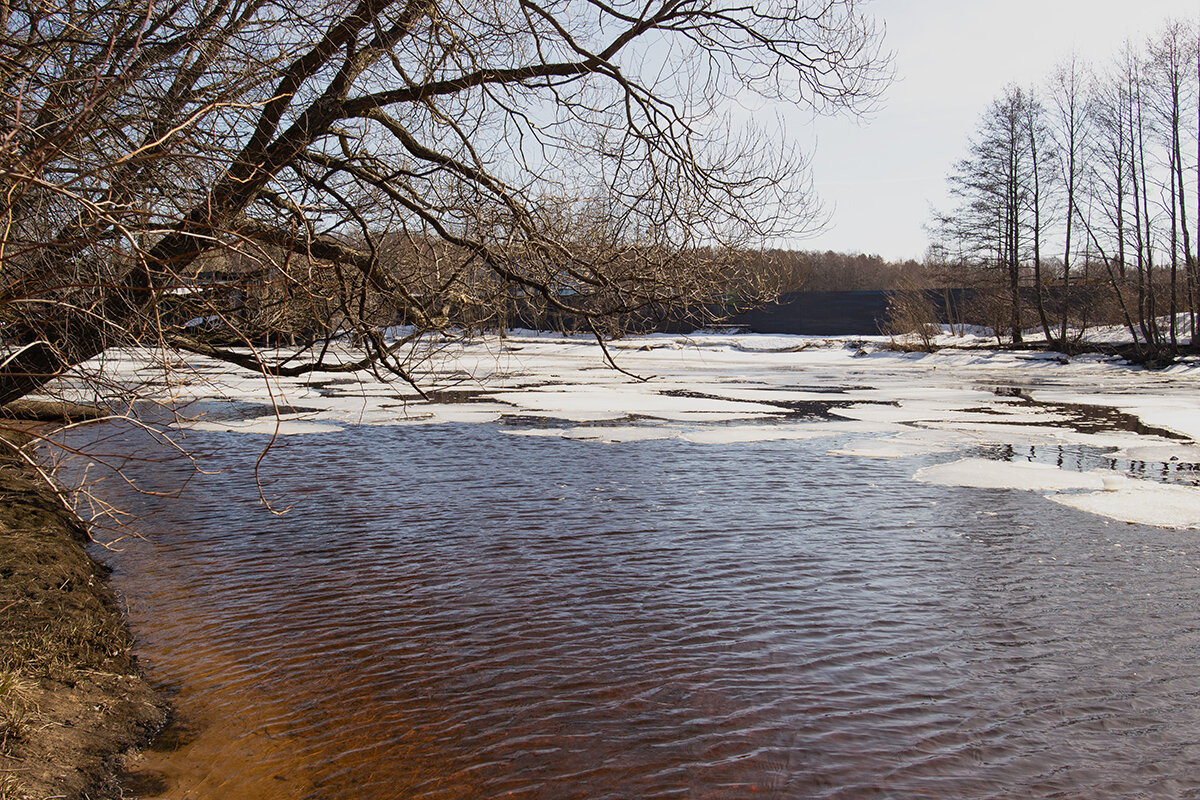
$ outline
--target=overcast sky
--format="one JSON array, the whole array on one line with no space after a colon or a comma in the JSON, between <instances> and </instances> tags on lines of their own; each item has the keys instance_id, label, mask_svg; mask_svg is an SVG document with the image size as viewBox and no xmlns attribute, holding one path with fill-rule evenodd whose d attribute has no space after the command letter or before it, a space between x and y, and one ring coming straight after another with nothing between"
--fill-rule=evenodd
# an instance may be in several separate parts
<instances>
[{"instance_id":1,"label":"overcast sky","mask_svg":"<svg viewBox=\"0 0 1200 800\"><path fill-rule=\"evenodd\" d=\"M798 248L873 253L892 259L922 258L927 244L926 224L932 207L949 208L944 176L966 153L967 141L988 104L1011 82L1026 86L1045 82L1055 65L1075 52L1084 61L1099 63L1113 55L1127 37L1138 43L1170 17L1196 19L1200 14L1197 0L894 0L874 0L865 7L887 27L886 47L894 52L897 79L883 98L882 107L865 120L796 120L802 145L813 148L815 186L833 216L824 234L790 243Z\"/></svg>"}]
</instances>

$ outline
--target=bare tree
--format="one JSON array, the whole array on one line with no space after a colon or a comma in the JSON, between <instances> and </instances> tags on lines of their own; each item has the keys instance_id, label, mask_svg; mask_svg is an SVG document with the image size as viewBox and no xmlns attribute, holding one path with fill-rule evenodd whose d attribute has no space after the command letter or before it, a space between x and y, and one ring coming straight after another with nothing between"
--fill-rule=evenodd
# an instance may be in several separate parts
<instances>
[{"instance_id":1,"label":"bare tree","mask_svg":"<svg viewBox=\"0 0 1200 800\"><path fill-rule=\"evenodd\" d=\"M710 298L729 276L721 258L688 256L743 245L812 224L816 216L802 160L764 133L731 134L722 110L725 99L748 92L828 110L859 108L877 95L888 77L878 31L851 0L745 5L683 0L652 2L342 0L331 5L300 0L67 0L59 5L19 0L5 4L0 59L4 128L0 132L0 331L0 405L20 397L111 346L153 342L277 375L374 365L407 378L402 352L409 340L387 341L377 325L385 315L409 324L412 336L451 324L453 308L518 295L586 320ZM245 296L255 291L270 314L308 317L288 330L295 349L271 356L248 347L260 331L246 324ZM318 341L353 332L361 359L331 363ZM221 341L188 323L202 304L224 333Z\"/></svg>"},{"instance_id":2,"label":"bare tree","mask_svg":"<svg viewBox=\"0 0 1200 800\"><path fill-rule=\"evenodd\" d=\"M916 350L922 352L932 352L934 348L934 339L941 332L937 310L934 304L931 291L915 276L905 276L888 296L885 319L882 326L883 332L889 335L895 348Z\"/></svg>"},{"instance_id":3,"label":"bare tree","mask_svg":"<svg viewBox=\"0 0 1200 800\"><path fill-rule=\"evenodd\" d=\"M1161 136L1167 163L1166 209L1169 227L1169 244L1167 256L1170 263L1169 333L1172 350L1179 347L1177 324L1180 307L1179 267L1182 248L1185 287L1193 324L1197 312L1195 290L1195 263L1191 249L1190 231L1188 226L1186 173L1182 137L1187 105L1194 101L1187 91L1194 88L1188 78L1192 62L1196 61L1197 33L1181 21L1175 20L1167 23L1158 36L1148 41L1147 54L1151 101L1157 114L1157 129Z\"/></svg>"},{"instance_id":4,"label":"bare tree","mask_svg":"<svg viewBox=\"0 0 1200 800\"><path fill-rule=\"evenodd\" d=\"M1130 112L1131 106L1128 77L1130 53L1127 45L1120 60L1093 80L1088 106L1088 120L1094 134L1089 143L1084 183L1087 212L1082 211L1083 202L1077 203L1075 209L1077 217L1085 226L1088 242L1099 254L1135 347L1139 347L1145 327L1134 323L1143 320L1140 310L1144 302L1139 300L1137 315L1130 310L1132 305L1125 295L1128 280L1128 252L1132 235L1129 217L1136 182L1133 168Z\"/></svg>"},{"instance_id":5,"label":"bare tree","mask_svg":"<svg viewBox=\"0 0 1200 800\"><path fill-rule=\"evenodd\" d=\"M1035 303L1040 323L1047 343L1054 341L1048 318L1044 294L1043 263L1041 245L1049 225L1048 212L1050 185L1054 173L1046 167L1057 157L1052 146L1051 134L1045 119L1045 110L1031 89L1021 111L1021 120L1028 158L1027 189L1023 192L1028 210L1032 215L1029 231L1032 247L1033 280Z\"/></svg>"},{"instance_id":6,"label":"bare tree","mask_svg":"<svg viewBox=\"0 0 1200 800\"><path fill-rule=\"evenodd\" d=\"M1122 79L1126 86L1125 99L1128 104L1127 120L1129 127L1130 157L1134 218L1134 240L1138 283L1139 315L1144 336L1155 351L1162 350L1162 339L1157 317L1157 301L1154 277L1155 234L1152 222L1147 167L1147 91L1144 59L1129 46L1122 60Z\"/></svg>"},{"instance_id":7,"label":"bare tree","mask_svg":"<svg viewBox=\"0 0 1200 800\"><path fill-rule=\"evenodd\" d=\"M996 274L996 283L1007 295L1007 328L1014 344L1022 341L1022 273L1026 251L1039 240L1041 233L1041 170L1035 168L1039 157L1034 145L1045 132L1028 91L1012 85L985 112L970 146L970 155L956 165L948 179L952 194L960 200L957 209L941 218L938 235L946 242L958 241L973 263ZM1040 259L1039 245L1035 256Z\"/></svg>"},{"instance_id":8,"label":"bare tree","mask_svg":"<svg viewBox=\"0 0 1200 800\"><path fill-rule=\"evenodd\" d=\"M1087 101L1085 94L1086 79L1083 67L1073 55L1069 60L1056 69L1051 79L1051 95L1053 106L1053 127L1059 143L1059 178L1064 197L1062 294L1060 324L1060 339L1062 347L1067 348L1069 319L1071 304L1071 266L1074 256L1073 243L1074 223L1077 217L1078 196L1083 168L1083 157L1088 146Z\"/></svg>"}]
</instances>

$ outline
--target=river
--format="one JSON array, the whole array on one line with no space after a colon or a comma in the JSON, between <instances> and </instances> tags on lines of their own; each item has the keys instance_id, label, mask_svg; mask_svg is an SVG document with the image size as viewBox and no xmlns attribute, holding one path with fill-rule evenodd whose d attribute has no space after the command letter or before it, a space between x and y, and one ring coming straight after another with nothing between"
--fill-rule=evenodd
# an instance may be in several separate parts
<instances>
[{"instance_id":1,"label":"river","mask_svg":"<svg viewBox=\"0 0 1200 800\"><path fill-rule=\"evenodd\" d=\"M126 539L102 555L125 602L144 670L170 694L179 718L129 782L142 797L305 798L792 798L1193 797L1200 791L1200 566L1195 533L1119 523L1054 504L1035 493L940 486L912 481L914 470L947 457L934 454L887 460L830 455L839 439L717 444L664 440L611 444L511 435L504 424L362 427L281 439L253 474L263 438L219 432L189 432L187 443L208 472L194 475L184 460L146 460L128 468L147 488L170 488L191 476L184 498L166 501L105 485L105 499L137 515L146 540ZM1086 469L1097 453L1060 447L1057 452L980 452L989 457L1064 459ZM137 451L132 433L111 427L106 448ZM279 511L275 516L259 506L259 488Z\"/></svg>"}]
</instances>

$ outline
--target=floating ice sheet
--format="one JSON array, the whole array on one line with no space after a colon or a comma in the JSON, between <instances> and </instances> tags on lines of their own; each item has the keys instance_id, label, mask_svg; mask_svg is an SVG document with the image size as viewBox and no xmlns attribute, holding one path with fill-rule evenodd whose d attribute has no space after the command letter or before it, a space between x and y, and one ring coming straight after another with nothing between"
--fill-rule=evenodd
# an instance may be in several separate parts
<instances>
[{"instance_id":1,"label":"floating ice sheet","mask_svg":"<svg viewBox=\"0 0 1200 800\"><path fill-rule=\"evenodd\" d=\"M1200 528L1200 490L1192 486L1170 485L1132 478L1110 471L1072 472L1049 464L1033 463L1013 463L980 459L964 459L959 461L922 468L914 476L915 480L943 485L995 489L1014 489L1044 492L1051 501L1083 511L1123 522L1178 529Z\"/></svg>"},{"instance_id":2,"label":"floating ice sheet","mask_svg":"<svg viewBox=\"0 0 1200 800\"><path fill-rule=\"evenodd\" d=\"M422 386L434 390L428 400L403 382L388 383L371 374L316 373L300 378L263 378L208 359L146 350L110 351L83 369L182 406L200 399L225 410L190 426L265 435L316 433L346 426L516 422L505 432L605 442L669 439L708 444L842 437L829 450L841 456L896 458L998 445L1090 448L1110 455L1115 466L1159 462L1167 466L1200 464L1200 360L1184 361L1162 372L1137 369L1106 357L953 348L953 344L978 344L979 337L938 337L945 349L929 354L890 351L888 337L837 338L722 334L636 336L613 342L610 348L622 368L646 381L609 369L598 346L588 338L515 331L505 338L489 336L451 345L435 338L419 345L413 371ZM1027 488L1116 513L1128 491L1131 502L1177 508L1164 519L1188 526L1187 503L1200 489L1179 485L1164 493L1141 485L1108 493L1097 476L1029 464L1017 465L976 459L920 473L922 479L957 480L959 485ZM1109 414L1088 414L1087 406L1121 411L1144 424L1176 435L1145 429ZM67 377L62 386L85 402L95 385ZM263 408L304 411L275 421ZM337 344L329 352L346 362L354 354Z\"/></svg>"},{"instance_id":3,"label":"floating ice sheet","mask_svg":"<svg viewBox=\"0 0 1200 800\"><path fill-rule=\"evenodd\" d=\"M1169 464L1173 463L1191 465L1200 465L1200 446L1171 443L1155 444L1151 443L1126 447L1118 450L1113 454L1114 458L1125 459L1132 461ZM1151 437L1142 437L1143 440Z\"/></svg>"},{"instance_id":4,"label":"floating ice sheet","mask_svg":"<svg viewBox=\"0 0 1200 800\"><path fill-rule=\"evenodd\" d=\"M1106 489L1082 494L1057 494L1049 496L1049 500L1083 511L1129 523L1176 529L1200 529L1200 488L1160 484L1149 481L1132 479L1122 476L1109 476L1105 479Z\"/></svg>"},{"instance_id":5,"label":"floating ice sheet","mask_svg":"<svg viewBox=\"0 0 1200 800\"><path fill-rule=\"evenodd\" d=\"M939 443L933 441L893 437L885 439L858 440L850 442L843 446L829 451L832 455L893 459L944 452L952 449L953 445L946 442Z\"/></svg>"},{"instance_id":6,"label":"floating ice sheet","mask_svg":"<svg viewBox=\"0 0 1200 800\"><path fill-rule=\"evenodd\" d=\"M923 482L951 486L994 489L1016 489L1040 491L1054 491L1070 489L1104 489L1103 479L1098 474L1067 471L1053 465L1029 462L1008 462L977 458L969 458L953 462L934 465L918 469L913 479Z\"/></svg>"},{"instance_id":7,"label":"floating ice sheet","mask_svg":"<svg viewBox=\"0 0 1200 800\"><path fill-rule=\"evenodd\" d=\"M679 438L690 442L704 444L726 444L774 441L818 439L836 436L855 431L856 427L847 427L847 424L833 422L796 425L775 424L743 425L726 425L698 428L682 433ZM878 432L881 428L864 424L859 424L856 431L864 433Z\"/></svg>"},{"instance_id":8,"label":"floating ice sheet","mask_svg":"<svg viewBox=\"0 0 1200 800\"><path fill-rule=\"evenodd\" d=\"M307 420L283 419L270 416L240 420L230 420L212 421L200 420L179 426L192 430L228 432L263 435L277 435L286 436L335 432L341 430L341 426L332 423Z\"/></svg>"}]
</instances>

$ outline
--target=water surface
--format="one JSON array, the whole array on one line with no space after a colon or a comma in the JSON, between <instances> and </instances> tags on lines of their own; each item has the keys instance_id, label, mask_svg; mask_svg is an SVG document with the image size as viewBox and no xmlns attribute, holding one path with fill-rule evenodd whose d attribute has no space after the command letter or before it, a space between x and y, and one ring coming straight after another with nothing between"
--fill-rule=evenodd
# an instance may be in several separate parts
<instances>
[{"instance_id":1,"label":"water surface","mask_svg":"<svg viewBox=\"0 0 1200 800\"><path fill-rule=\"evenodd\" d=\"M220 433L189 434L189 443L218 474L195 476L184 500L164 501L106 489L111 500L147 514L148 538L109 555L149 674L172 692L181 721L141 769L161 777L163 796L246 798L747 798L1107 798L1200 796L1200 562L1196 535L1110 522L1060 506L1029 492L969 490L914 483L909 476L938 456L888 460L829 456L839 439L708 446L671 440L609 445L509 435L498 425L367 427L282 440L263 460L264 492L286 515L262 512L253 475L259 439ZM185 474L185 464L135 466L149 483L166 488ZM1057 457L1091 464L1096 453L1058 452Z\"/></svg>"}]
</instances>

